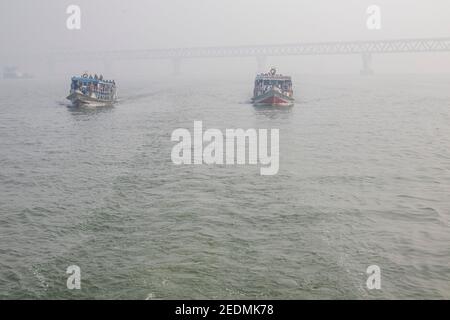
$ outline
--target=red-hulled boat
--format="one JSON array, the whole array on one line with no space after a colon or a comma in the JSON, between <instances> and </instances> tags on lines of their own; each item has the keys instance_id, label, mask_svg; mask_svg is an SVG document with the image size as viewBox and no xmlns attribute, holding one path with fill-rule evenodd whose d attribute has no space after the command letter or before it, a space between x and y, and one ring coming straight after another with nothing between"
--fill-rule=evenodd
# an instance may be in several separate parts
<instances>
[{"instance_id":1,"label":"red-hulled boat","mask_svg":"<svg viewBox=\"0 0 450 320\"><path fill-rule=\"evenodd\" d=\"M256 75L254 93L252 100L253 104L257 106L292 106L294 102L291 77L289 76L278 75L275 68L272 68L269 73Z\"/></svg>"}]
</instances>

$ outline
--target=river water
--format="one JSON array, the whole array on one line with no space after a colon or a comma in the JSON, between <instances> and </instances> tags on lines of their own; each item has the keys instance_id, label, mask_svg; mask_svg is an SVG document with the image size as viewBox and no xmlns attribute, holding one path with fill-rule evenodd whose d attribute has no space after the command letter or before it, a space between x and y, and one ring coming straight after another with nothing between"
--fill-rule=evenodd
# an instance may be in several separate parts
<instances>
[{"instance_id":1,"label":"river water","mask_svg":"<svg viewBox=\"0 0 450 320\"><path fill-rule=\"evenodd\" d=\"M127 299L209 298L339 299L450 298L450 76L318 76L294 75L296 105L289 109L259 109L249 104L253 81L252 76L239 79L199 79L117 80L121 102L112 108L72 109L64 101L69 85L67 79L0 81L0 298ZM192 133L194 120L202 120L204 129L251 128L278 128L280 132L280 169L276 176L262 176L255 165L174 165L171 160L171 133L177 128L188 128ZM81 268L81 290L68 290L66 268L75 264ZM381 290L369 290L366 285L369 265L378 265L381 271Z\"/></svg>"}]
</instances>

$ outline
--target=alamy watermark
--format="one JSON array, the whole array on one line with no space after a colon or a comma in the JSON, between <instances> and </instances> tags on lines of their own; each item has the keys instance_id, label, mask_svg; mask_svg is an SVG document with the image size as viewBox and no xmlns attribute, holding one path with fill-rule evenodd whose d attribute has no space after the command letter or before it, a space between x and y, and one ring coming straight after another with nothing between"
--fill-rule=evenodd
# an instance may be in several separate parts
<instances>
[{"instance_id":1,"label":"alamy watermark","mask_svg":"<svg viewBox=\"0 0 450 320\"><path fill-rule=\"evenodd\" d=\"M77 5L71 5L67 7L66 12L69 16L66 21L66 25L67 29L72 30L80 30L81 28L81 8Z\"/></svg>"},{"instance_id":2,"label":"alamy watermark","mask_svg":"<svg viewBox=\"0 0 450 320\"><path fill-rule=\"evenodd\" d=\"M366 272L369 276L366 282L366 285L369 290L374 290L372 289L380 290L381 288L381 270L379 266L375 265L370 265L366 270Z\"/></svg>"},{"instance_id":3,"label":"alamy watermark","mask_svg":"<svg viewBox=\"0 0 450 320\"><path fill-rule=\"evenodd\" d=\"M279 169L279 129L246 129L226 129L224 134L219 129L209 129L203 132L203 126L202 121L194 121L194 130L192 136L188 129L181 128L174 130L171 136L171 141L178 142L172 149L171 156L172 162L177 165L186 164L195 164L199 165L204 164L232 165L237 164L244 164L255 165L260 164L260 175L274 175L278 173ZM270 134L270 144L267 142Z\"/></svg>"},{"instance_id":4,"label":"alamy watermark","mask_svg":"<svg viewBox=\"0 0 450 320\"><path fill-rule=\"evenodd\" d=\"M79 266L75 265L72 265L67 268L66 273L70 275L69 276L66 283L68 289L71 290L75 289L80 290L81 288L81 270Z\"/></svg>"},{"instance_id":5,"label":"alamy watermark","mask_svg":"<svg viewBox=\"0 0 450 320\"><path fill-rule=\"evenodd\" d=\"M372 5L368 7L366 12L369 16L366 23L368 29L371 30L380 30L381 28L381 8L377 5Z\"/></svg>"}]
</instances>

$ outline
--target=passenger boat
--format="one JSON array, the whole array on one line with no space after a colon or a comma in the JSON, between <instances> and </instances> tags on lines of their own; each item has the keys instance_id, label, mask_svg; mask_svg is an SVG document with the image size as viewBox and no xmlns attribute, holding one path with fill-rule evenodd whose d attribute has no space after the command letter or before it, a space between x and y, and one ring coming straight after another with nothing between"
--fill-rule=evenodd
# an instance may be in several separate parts
<instances>
[{"instance_id":1,"label":"passenger boat","mask_svg":"<svg viewBox=\"0 0 450 320\"><path fill-rule=\"evenodd\" d=\"M116 90L116 85L114 80L106 80L101 76L84 74L80 77L72 77L70 93L67 99L71 101L73 106L77 107L82 106L96 107L101 106L111 105L115 103L117 99Z\"/></svg>"},{"instance_id":2,"label":"passenger boat","mask_svg":"<svg viewBox=\"0 0 450 320\"><path fill-rule=\"evenodd\" d=\"M285 76L278 74L275 68L272 68L269 73L261 74L257 75L255 81L254 93L252 101L255 106L293 106L294 102L291 76Z\"/></svg>"}]
</instances>

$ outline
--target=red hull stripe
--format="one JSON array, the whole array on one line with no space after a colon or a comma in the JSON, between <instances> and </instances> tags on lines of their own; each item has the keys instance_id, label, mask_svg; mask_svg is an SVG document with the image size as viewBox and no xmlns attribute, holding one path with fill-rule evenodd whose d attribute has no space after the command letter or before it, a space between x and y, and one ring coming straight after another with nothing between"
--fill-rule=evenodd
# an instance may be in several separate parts
<instances>
[{"instance_id":1,"label":"red hull stripe","mask_svg":"<svg viewBox=\"0 0 450 320\"><path fill-rule=\"evenodd\" d=\"M259 101L259 103L270 104L279 104L288 103L288 101L282 99L276 96L271 96L273 97L269 97L261 101Z\"/></svg>"}]
</instances>

